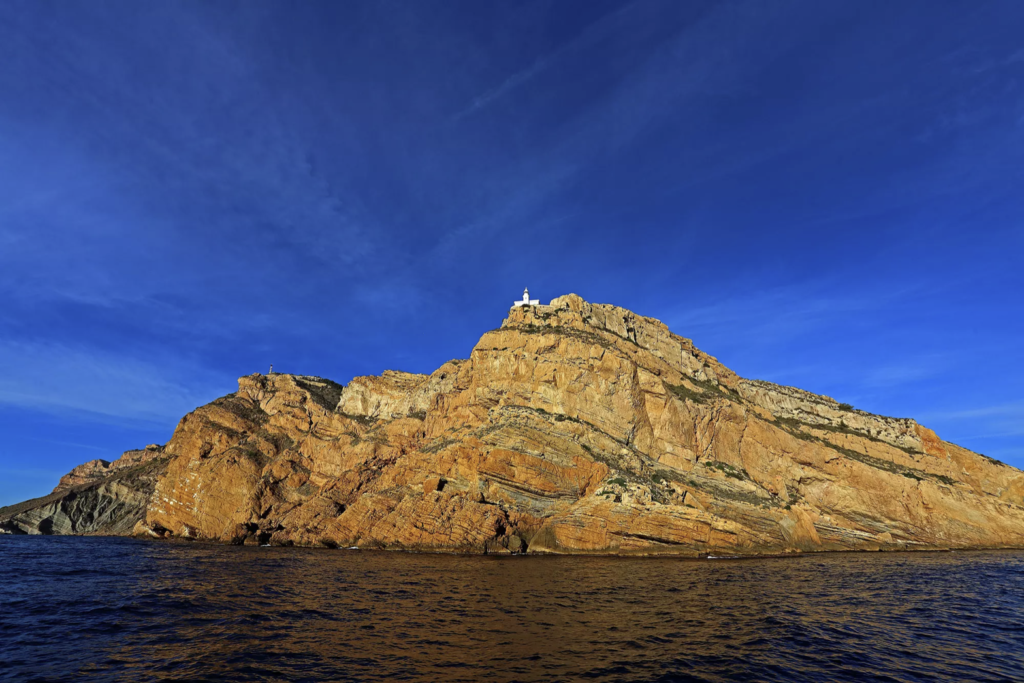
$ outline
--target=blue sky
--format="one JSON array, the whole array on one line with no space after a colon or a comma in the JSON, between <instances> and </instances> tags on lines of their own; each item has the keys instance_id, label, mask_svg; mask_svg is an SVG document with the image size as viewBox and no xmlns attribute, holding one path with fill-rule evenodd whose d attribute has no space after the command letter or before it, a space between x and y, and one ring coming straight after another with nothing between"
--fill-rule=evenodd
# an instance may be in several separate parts
<instances>
[{"instance_id":1,"label":"blue sky","mask_svg":"<svg viewBox=\"0 0 1024 683\"><path fill-rule=\"evenodd\" d=\"M1024 268L1024 5L1017 2L557 2L53 3L31 0L0 6L0 505L44 494L75 464L168 439L182 414L234 389L237 376L268 368L336 379L396 369L424 372L467 354L484 331L496 328L525 285L542 301L569 292L657 317L741 374L821 392L875 413L915 417L950 441L1024 467Z\"/></svg>"}]
</instances>

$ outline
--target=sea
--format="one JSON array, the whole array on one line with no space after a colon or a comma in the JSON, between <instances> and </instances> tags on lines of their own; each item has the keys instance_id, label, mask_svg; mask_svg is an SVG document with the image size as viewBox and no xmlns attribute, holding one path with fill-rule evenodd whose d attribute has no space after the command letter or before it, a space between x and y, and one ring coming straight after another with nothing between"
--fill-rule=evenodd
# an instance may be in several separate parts
<instances>
[{"instance_id":1,"label":"sea","mask_svg":"<svg viewBox=\"0 0 1024 683\"><path fill-rule=\"evenodd\" d=\"M578 556L464 556L363 550L248 547L111 538L0 536L0 681L1024 681L1024 553L1011 551L819 554L780 558L699 560Z\"/></svg>"}]
</instances>

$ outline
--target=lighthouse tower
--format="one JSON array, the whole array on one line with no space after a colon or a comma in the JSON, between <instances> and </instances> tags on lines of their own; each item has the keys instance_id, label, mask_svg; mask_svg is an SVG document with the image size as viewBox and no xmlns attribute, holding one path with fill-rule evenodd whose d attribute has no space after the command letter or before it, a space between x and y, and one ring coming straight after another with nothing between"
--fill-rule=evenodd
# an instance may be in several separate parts
<instances>
[{"instance_id":1,"label":"lighthouse tower","mask_svg":"<svg viewBox=\"0 0 1024 683\"><path fill-rule=\"evenodd\" d=\"M529 297L529 293L528 288L524 288L523 300L514 302L513 307L517 307L527 305L539 305L539 300L531 300Z\"/></svg>"}]
</instances>

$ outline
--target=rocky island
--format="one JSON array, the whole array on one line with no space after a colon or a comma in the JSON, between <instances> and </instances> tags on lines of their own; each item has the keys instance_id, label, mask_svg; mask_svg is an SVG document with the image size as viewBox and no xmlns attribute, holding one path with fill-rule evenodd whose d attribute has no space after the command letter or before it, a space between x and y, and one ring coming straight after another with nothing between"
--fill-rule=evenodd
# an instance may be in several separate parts
<instances>
[{"instance_id":1,"label":"rocky island","mask_svg":"<svg viewBox=\"0 0 1024 683\"><path fill-rule=\"evenodd\" d=\"M346 387L318 377L281 374L240 377L237 390L183 417L168 444L128 452L112 463L94 460L67 474L50 496L0 509L0 529L8 533L133 535L256 544L405 549L452 552L747 555L818 551L1024 547L1024 472L943 440L913 420L877 416L799 389L740 377L657 320L567 294L544 305L519 301L499 328L483 335L467 360L451 360L429 375L388 371L377 377L356 377Z\"/></svg>"}]
</instances>

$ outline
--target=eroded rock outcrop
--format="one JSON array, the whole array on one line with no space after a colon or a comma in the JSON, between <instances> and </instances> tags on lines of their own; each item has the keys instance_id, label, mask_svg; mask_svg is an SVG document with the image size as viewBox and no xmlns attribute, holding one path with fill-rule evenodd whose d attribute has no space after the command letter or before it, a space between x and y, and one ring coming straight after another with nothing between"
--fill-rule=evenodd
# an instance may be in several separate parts
<instances>
[{"instance_id":1,"label":"eroded rock outcrop","mask_svg":"<svg viewBox=\"0 0 1024 683\"><path fill-rule=\"evenodd\" d=\"M117 460L110 462L101 459L93 460L78 466L61 478L53 493L57 493L88 484L96 483L124 469L132 468L163 456L163 446L152 444L142 449L125 451Z\"/></svg>"},{"instance_id":2,"label":"eroded rock outcrop","mask_svg":"<svg viewBox=\"0 0 1024 683\"><path fill-rule=\"evenodd\" d=\"M102 535L127 535L132 533L138 524L144 522L157 480L165 472L167 461L158 446L138 451L129 451L117 461L98 466L91 463L79 467L61 479L61 484L50 495L0 509L0 531L13 534Z\"/></svg>"},{"instance_id":3,"label":"eroded rock outcrop","mask_svg":"<svg viewBox=\"0 0 1024 683\"><path fill-rule=\"evenodd\" d=\"M912 420L880 417L798 389L743 379L656 320L568 294L544 306L514 307L500 328L484 334L467 360L450 361L429 376L397 372L354 379L346 388L321 378L279 374L242 377L237 391L185 416L161 454L167 467L157 478L138 532L244 543L374 547L479 552L746 554L828 550L1024 546L1024 473L946 442Z\"/></svg>"}]
</instances>

